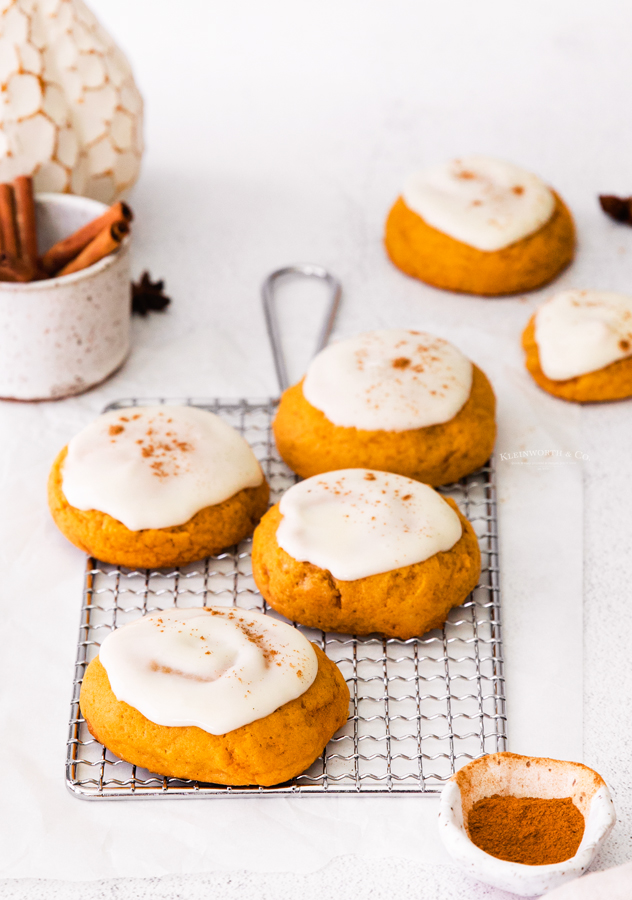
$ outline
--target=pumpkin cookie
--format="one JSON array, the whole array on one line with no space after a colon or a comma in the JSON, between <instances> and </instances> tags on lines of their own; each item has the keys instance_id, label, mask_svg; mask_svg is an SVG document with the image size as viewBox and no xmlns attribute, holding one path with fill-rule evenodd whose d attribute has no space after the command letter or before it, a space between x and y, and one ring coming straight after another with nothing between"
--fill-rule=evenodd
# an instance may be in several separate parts
<instances>
[{"instance_id":1,"label":"pumpkin cookie","mask_svg":"<svg viewBox=\"0 0 632 900\"><path fill-rule=\"evenodd\" d=\"M65 536L79 548L102 561L134 568L158 568L185 564L219 552L251 534L268 503L269 488L258 462L247 443L236 431L212 413L192 406L133 407L106 413L84 429L60 452L51 470L48 487L49 505L55 522Z\"/></svg>"},{"instance_id":2,"label":"pumpkin cookie","mask_svg":"<svg viewBox=\"0 0 632 900\"><path fill-rule=\"evenodd\" d=\"M337 666L293 627L256 612L222 607L172 610L147 616L110 633L85 672L80 695L81 711L92 735L121 759L162 775L228 785L275 785L295 777L309 767L348 716L349 690Z\"/></svg>"},{"instance_id":3,"label":"pumpkin cookie","mask_svg":"<svg viewBox=\"0 0 632 900\"><path fill-rule=\"evenodd\" d=\"M559 293L543 304L529 322L522 336L522 342L526 355L526 368L539 386L549 393L562 399L579 403L610 401L632 397L632 297L612 292L571 290Z\"/></svg>"},{"instance_id":4,"label":"pumpkin cookie","mask_svg":"<svg viewBox=\"0 0 632 900\"><path fill-rule=\"evenodd\" d=\"M482 466L490 457L496 435L494 394L486 375L447 341L418 331L386 330L369 333L328 346L311 362L305 379L283 393L273 427L278 450L289 467L303 477L337 469L363 467L393 472L435 485L453 482Z\"/></svg>"},{"instance_id":5,"label":"pumpkin cookie","mask_svg":"<svg viewBox=\"0 0 632 900\"><path fill-rule=\"evenodd\" d=\"M480 552L475 532L450 498L444 499L428 486L401 476L363 469L350 469L312 477L290 488L279 503L269 510L256 528L253 539L252 563L254 580L268 604L288 618L314 628L353 634L376 633L405 640L443 625L451 608L460 605L476 585L480 574Z\"/></svg>"},{"instance_id":6,"label":"pumpkin cookie","mask_svg":"<svg viewBox=\"0 0 632 900\"><path fill-rule=\"evenodd\" d=\"M511 164L481 156L470 156L425 170L413 176L390 211L386 224L385 247L392 262L404 272L434 286L448 290L486 296L503 295L533 290L550 282L573 260L576 233L572 216L560 197L536 176Z\"/></svg>"}]
</instances>

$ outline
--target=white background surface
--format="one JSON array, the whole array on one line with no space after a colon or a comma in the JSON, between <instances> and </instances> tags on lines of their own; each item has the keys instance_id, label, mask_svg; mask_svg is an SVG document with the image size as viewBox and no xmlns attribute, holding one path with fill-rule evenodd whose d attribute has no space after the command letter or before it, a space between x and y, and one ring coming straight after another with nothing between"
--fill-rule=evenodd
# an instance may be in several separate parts
<instances>
[{"instance_id":1,"label":"white background surface","mask_svg":"<svg viewBox=\"0 0 632 900\"><path fill-rule=\"evenodd\" d=\"M134 394L263 395L277 391L257 295L262 277L278 265L304 260L320 262L339 274L346 290L337 333L394 325L426 327L452 338L488 370L501 397L499 451L557 445L585 451L584 710L583 760L601 772L613 789L620 821L597 863L603 867L629 859L632 849L630 622L629 614L630 402L579 411L538 392L520 369L519 332L542 295L493 301L448 295L408 279L389 266L380 244L384 217L409 169L470 150L504 156L541 174L564 196L577 218L580 255L558 285L628 290L632 231L607 221L595 203L598 191L632 192L629 109L631 8L625 2L402 2L237 2L97 0L91 6L129 54L146 101L147 152L141 179L133 194L136 265L165 278L174 301L171 313L135 323L135 350L124 370L102 388L77 400L34 406L0 406L0 474L3 652L0 661L0 781L4 811L0 874L63 879L171 875L163 882L82 886L81 897L124 896L254 896L300 888L309 896L323 896L347 879L347 896L404 892L425 898L503 897L456 874L435 848L432 801L388 799L388 816L367 797L250 804L83 804L65 795L61 777L83 558L54 531L43 501L47 470L56 451L110 399ZM502 560L512 749L556 756L581 756L580 629L581 469L570 467L505 473L500 516L505 535L524 533L509 545ZM299 374L314 333L312 317L288 293L283 301L294 376ZM0 881L0 892L12 897L65 895L61 885ZM142 829L160 855L160 866L138 854L134 840ZM287 875L226 874L249 869L306 873L288 883ZM299 858L286 850L299 836L305 851ZM91 840L70 866L69 848ZM188 881L174 877L183 872L207 873Z\"/></svg>"}]
</instances>

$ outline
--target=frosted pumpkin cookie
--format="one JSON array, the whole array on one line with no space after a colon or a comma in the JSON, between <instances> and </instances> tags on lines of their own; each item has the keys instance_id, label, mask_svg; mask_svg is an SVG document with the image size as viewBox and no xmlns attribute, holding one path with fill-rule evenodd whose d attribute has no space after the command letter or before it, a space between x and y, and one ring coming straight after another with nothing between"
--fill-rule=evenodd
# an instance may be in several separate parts
<instances>
[{"instance_id":1,"label":"frosted pumpkin cookie","mask_svg":"<svg viewBox=\"0 0 632 900\"><path fill-rule=\"evenodd\" d=\"M391 210L386 223L385 247L393 263L404 272L434 286L453 291L492 296L533 290L551 281L570 263L574 255L575 229L571 214L559 196L534 175L510 163L475 154L426 169L410 178Z\"/></svg>"},{"instance_id":2,"label":"frosted pumpkin cookie","mask_svg":"<svg viewBox=\"0 0 632 900\"><path fill-rule=\"evenodd\" d=\"M402 476L364 469L351 469L318 475L292 486L264 516L254 532L252 558L254 581L268 603L279 612L298 623L324 630L355 634L377 633L403 639L418 636L443 624L451 608L460 605L476 585L480 574L480 553L476 535L453 501L444 498L428 486Z\"/></svg>"},{"instance_id":3,"label":"frosted pumpkin cookie","mask_svg":"<svg viewBox=\"0 0 632 900\"><path fill-rule=\"evenodd\" d=\"M495 442L495 397L487 377L449 342L422 332L397 329L371 332L328 346L313 359L303 381L284 391L273 427L278 450L289 467L303 477L338 469L362 467L395 472L436 486L455 481L486 463Z\"/></svg>"},{"instance_id":4,"label":"frosted pumpkin cookie","mask_svg":"<svg viewBox=\"0 0 632 900\"><path fill-rule=\"evenodd\" d=\"M223 607L175 609L146 616L109 633L85 672L80 695L81 712L92 735L121 759L165 776L231 785L273 785L291 779L308 768L348 716L349 690L337 666L293 627L257 612Z\"/></svg>"},{"instance_id":5,"label":"frosted pumpkin cookie","mask_svg":"<svg viewBox=\"0 0 632 900\"><path fill-rule=\"evenodd\" d=\"M526 354L526 367L538 385L546 391L565 400L580 402L593 402L619 400L632 396L632 297L614 292L569 290L556 294L541 306L529 322L523 334L522 341Z\"/></svg>"},{"instance_id":6,"label":"frosted pumpkin cookie","mask_svg":"<svg viewBox=\"0 0 632 900\"><path fill-rule=\"evenodd\" d=\"M251 534L268 503L269 488L259 464L245 440L218 416L197 407L164 405L153 407L132 407L106 413L87 426L60 452L51 470L48 487L49 505L57 526L72 543L101 561L136 568L154 568L182 565L220 551Z\"/></svg>"}]
</instances>

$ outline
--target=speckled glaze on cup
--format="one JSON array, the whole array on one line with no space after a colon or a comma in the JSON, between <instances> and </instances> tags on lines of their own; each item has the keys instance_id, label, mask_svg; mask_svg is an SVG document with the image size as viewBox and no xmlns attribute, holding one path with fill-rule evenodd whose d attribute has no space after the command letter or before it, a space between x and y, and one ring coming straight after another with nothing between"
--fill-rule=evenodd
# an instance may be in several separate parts
<instances>
[{"instance_id":1,"label":"speckled glaze on cup","mask_svg":"<svg viewBox=\"0 0 632 900\"><path fill-rule=\"evenodd\" d=\"M22 284L0 282L0 398L25 401L59 399L84 392L104 380L121 366L129 352L130 332L130 269L128 236L116 253L106 257L87 269L65 276ZM42 253L54 243L103 213L108 207L95 200L72 195L43 193L36 196L36 206L39 248Z\"/></svg>"},{"instance_id":2,"label":"speckled glaze on cup","mask_svg":"<svg viewBox=\"0 0 632 900\"><path fill-rule=\"evenodd\" d=\"M616 819L613 803L604 780L591 769L578 763L516 755L511 753L496 753L475 760L462 768L448 781L441 794L439 818L440 835L448 853L470 876L497 888L525 897L539 896L584 873L590 865L598 848L614 826ZM493 795L543 798L547 799L571 797L585 818L585 831L577 853L570 859L561 863L538 866L515 863L499 859L483 851L472 842L466 830L467 817L475 802Z\"/></svg>"}]
</instances>

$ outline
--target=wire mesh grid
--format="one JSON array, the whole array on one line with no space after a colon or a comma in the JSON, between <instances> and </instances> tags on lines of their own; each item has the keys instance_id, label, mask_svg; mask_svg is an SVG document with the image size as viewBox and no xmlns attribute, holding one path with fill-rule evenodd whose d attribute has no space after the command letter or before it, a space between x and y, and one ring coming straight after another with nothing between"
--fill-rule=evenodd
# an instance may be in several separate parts
<instances>
[{"instance_id":1,"label":"wire mesh grid","mask_svg":"<svg viewBox=\"0 0 632 900\"><path fill-rule=\"evenodd\" d=\"M439 489L454 499L477 531L482 554L481 582L462 606L452 610L444 627L417 639L403 640L326 633L296 625L338 665L350 686L350 717L309 770L288 783L270 788L212 785L159 776L117 759L90 735L79 711L79 694L84 671L109 631L149 612L175 607L229 605L258 610L282 619L261 597L251 576L250 539L214 557L174 570L130 570L88 559L71 707L66 773L67 787L77 796L87 799L186 797L307 793L399 793L436 794L458 767L481 755L506 749L506 724L500 614L496 505L493 470L489 465L455 484ZM213 411L243 433L262 465L270 484L273 503L296 479L277 454L271 430L276 400L187 400L121 400L107 409L162 403L186 403Z\"/></svg>"}]
</instances>

